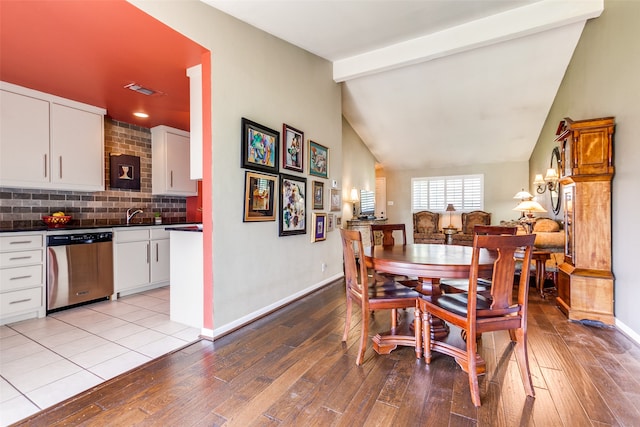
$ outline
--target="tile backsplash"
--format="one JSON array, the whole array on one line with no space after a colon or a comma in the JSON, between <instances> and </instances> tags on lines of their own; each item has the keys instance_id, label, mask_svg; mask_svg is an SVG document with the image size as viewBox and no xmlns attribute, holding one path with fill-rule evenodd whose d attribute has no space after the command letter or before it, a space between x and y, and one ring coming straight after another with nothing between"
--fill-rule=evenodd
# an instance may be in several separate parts
<instances>
[{"instance_id":1,"label":"tile backsplash","mask_svg":"<svg viewBox=\"0 0 640 427\"><path fill-rule=\"evenodd\" d=\"M186 197L156 196L151 194L151 134L149 129L105 118L105 192L84 192L10 188L0 187L0 228L8 229L17 228L25 228L44 225L40 217L60 210L73 217L70 226L84 226L117 225L125 222L127 208L143 209L143 213L135 216L131 223L153 223L154 212L160 212L164 223L178 223L186 221ZM141 178L140 191L123 189L111 189L109 184L110 166L110 157L111 153L132 155L140 157Z\"/></svg>"}]
</instances>

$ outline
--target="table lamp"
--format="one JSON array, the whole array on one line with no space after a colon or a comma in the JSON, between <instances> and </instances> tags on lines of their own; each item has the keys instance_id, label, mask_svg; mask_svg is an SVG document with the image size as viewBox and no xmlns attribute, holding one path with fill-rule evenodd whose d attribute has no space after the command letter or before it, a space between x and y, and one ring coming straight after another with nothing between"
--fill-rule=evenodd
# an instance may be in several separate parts
<instances>
[{"instance_id":1,"label":"table lamp","mask_svg":"<svg viewBox=\"0 0 640 427\"><path fill-rule=\"evenodd\" d=\"M446 227L451 229L455 228L452 223L451 216L453 211L454 213L455 209L455 208L453 204L448 204L445 211L448 212L449 212L449 225L450 226Z\"/></svg>"},{"instance_id":2,"label":"table lamp","mask_svg":"<svg viewBox=\"0 0 640 427\"><path fill-rule=\"evenodd\" d=\"M523 224L527 230L528 234L531 234L534 220L533 214L536 212L540 212L542 213L547 212L539 203L533 200L524 200L516 206L513 210L519 211L523 212L524 216L520 220Z\"/></svg>"},{"instance_id":3,"label":"table lamp","mask_svg":"<svg viewBox=\"0 0 640 427\"><path fill-rule=\"evenodd\" d=\"M350 195L350 199L353 205L353 216L355 219L356 215L356 205L358 201L358 191L354 186L351 190Z\"/></svg>"},{"instance_id":4,"label":"table lamp","mask_svg":"<svg viewBox=\"0 0 640 427\"><path fill-rule=\"evenodd\" d=\"M516 199L520 199L521 203L522 202L533 199L533 195L523 189L517 193L516 194L513 198ZM526 212L522 211L520 219L524 218L525 214L525 213Z\"/></svg>"}]
</instances>

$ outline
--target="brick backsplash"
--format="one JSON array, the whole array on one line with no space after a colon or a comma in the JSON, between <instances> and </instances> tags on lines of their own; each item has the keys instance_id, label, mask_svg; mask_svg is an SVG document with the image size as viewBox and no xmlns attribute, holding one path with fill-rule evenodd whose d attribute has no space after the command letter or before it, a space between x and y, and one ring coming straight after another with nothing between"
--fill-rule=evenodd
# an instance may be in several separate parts
<instances>
[{"instance_id":1,"label":"brick backsplash","mask_svg":"<svg viewBox=\"0 0 640 427\"><path fill-rule=\"evenodd\" d=\"M154 212L161 212L164 223L178 223L186 221L186 197L156 196L151 194L151 134L149 129L105 118L105 191L95 192L60 191L0 187L0 228L8 229L17 228L26 228L43 225L41 217L60 210L72 216L71 226L84 226L117 225L125 222L127 208L143 209L143 213L135 216L132 223L153 223ZM111 189L109 184L110 166L110 157L111 153L140 156L141 178L141 190Z\"/></svg>"}]
</instances>

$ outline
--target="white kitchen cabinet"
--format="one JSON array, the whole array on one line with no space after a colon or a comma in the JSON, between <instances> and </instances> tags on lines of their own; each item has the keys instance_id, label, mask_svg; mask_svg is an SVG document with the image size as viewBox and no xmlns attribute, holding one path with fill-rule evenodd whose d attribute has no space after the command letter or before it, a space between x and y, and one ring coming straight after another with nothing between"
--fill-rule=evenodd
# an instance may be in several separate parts
<instances>
[{"instance_id":1,"label":"white kitchen cabinet","mask_svg":"<svg viewBox=\"0 0 640 427\"><path fill-rule=\"evenodd\" d=\"M0 187L10 187L86 191L104 191L104 116L106 110L7 83L0 81Z\"/></svg>"},{"instance_id":2,"label":"white kitchen cabinet","mask_svg":"<svg viewBox=\"0 0 640 427\"><path fill-rule=\"evenodd\" d=\"M45 262L44 258L45 250L45 237L44 232L27 232L23 233L8 233L0 236L0 324L10 323L35 317L44 317L46 313L45 306Z\"/></svg>"},{"instance_id":3,"label":"white kitchen cabinet","mask_svg":"<svg viewBox=\"0 0 640 427\"><path fill-rule=\"evenodd\" d=\"M164 126L157 126L151 129L152 139L152 194L159 195L193 196L197 194L197 180L190 180L190 138L188 132Z\"/></svg>"},{"instance_id":4,"label":"white kitchen cabinet","mask_svg":"<svg viewBox=\"0 0 640 427\"><path fill-rule=\"evenodd\" d=\"M114 292L121 296L167 285L170 278L170 248L169 233L163 228L141 227L122 230L114 229Z\"/></svg>"}]
</instances>

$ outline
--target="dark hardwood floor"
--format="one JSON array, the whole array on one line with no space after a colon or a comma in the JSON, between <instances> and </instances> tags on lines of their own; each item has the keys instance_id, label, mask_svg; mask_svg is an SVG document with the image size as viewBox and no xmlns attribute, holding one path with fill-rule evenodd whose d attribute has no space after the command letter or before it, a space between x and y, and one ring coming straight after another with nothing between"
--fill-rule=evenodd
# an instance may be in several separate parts
<instances>
[{"instance_id":1,"label":"dark hardwood floor","mask_svg":"<svg viewBox=\"0 0 640 427\"><path fill-rule=\"evenodd\" d=\"M202 341L154 361L24 420L20 425L39 426L75 425L118 426L142 425L183 426L326 426L330 425L431 426L640 426L640 348L617 330L568 322L551 301L542 300L532 288L530 294L529 353L536 398L529 398L525 395L507 333L484 334L481 343L483 356L487 362L487 374L480 378L482 406L476 409L471 402L467 378L452 358L436 353L430 366L416 359L413 348L401 348L385 356L376 355L369 345L363 366L355 366L360 310L354 310L354 323L347 345L340 342L345 310L343 282L338 282L212 343ZM388 312L377 312L371 329L374 333L388 327Z\"/></svg>"}]
</instances>

